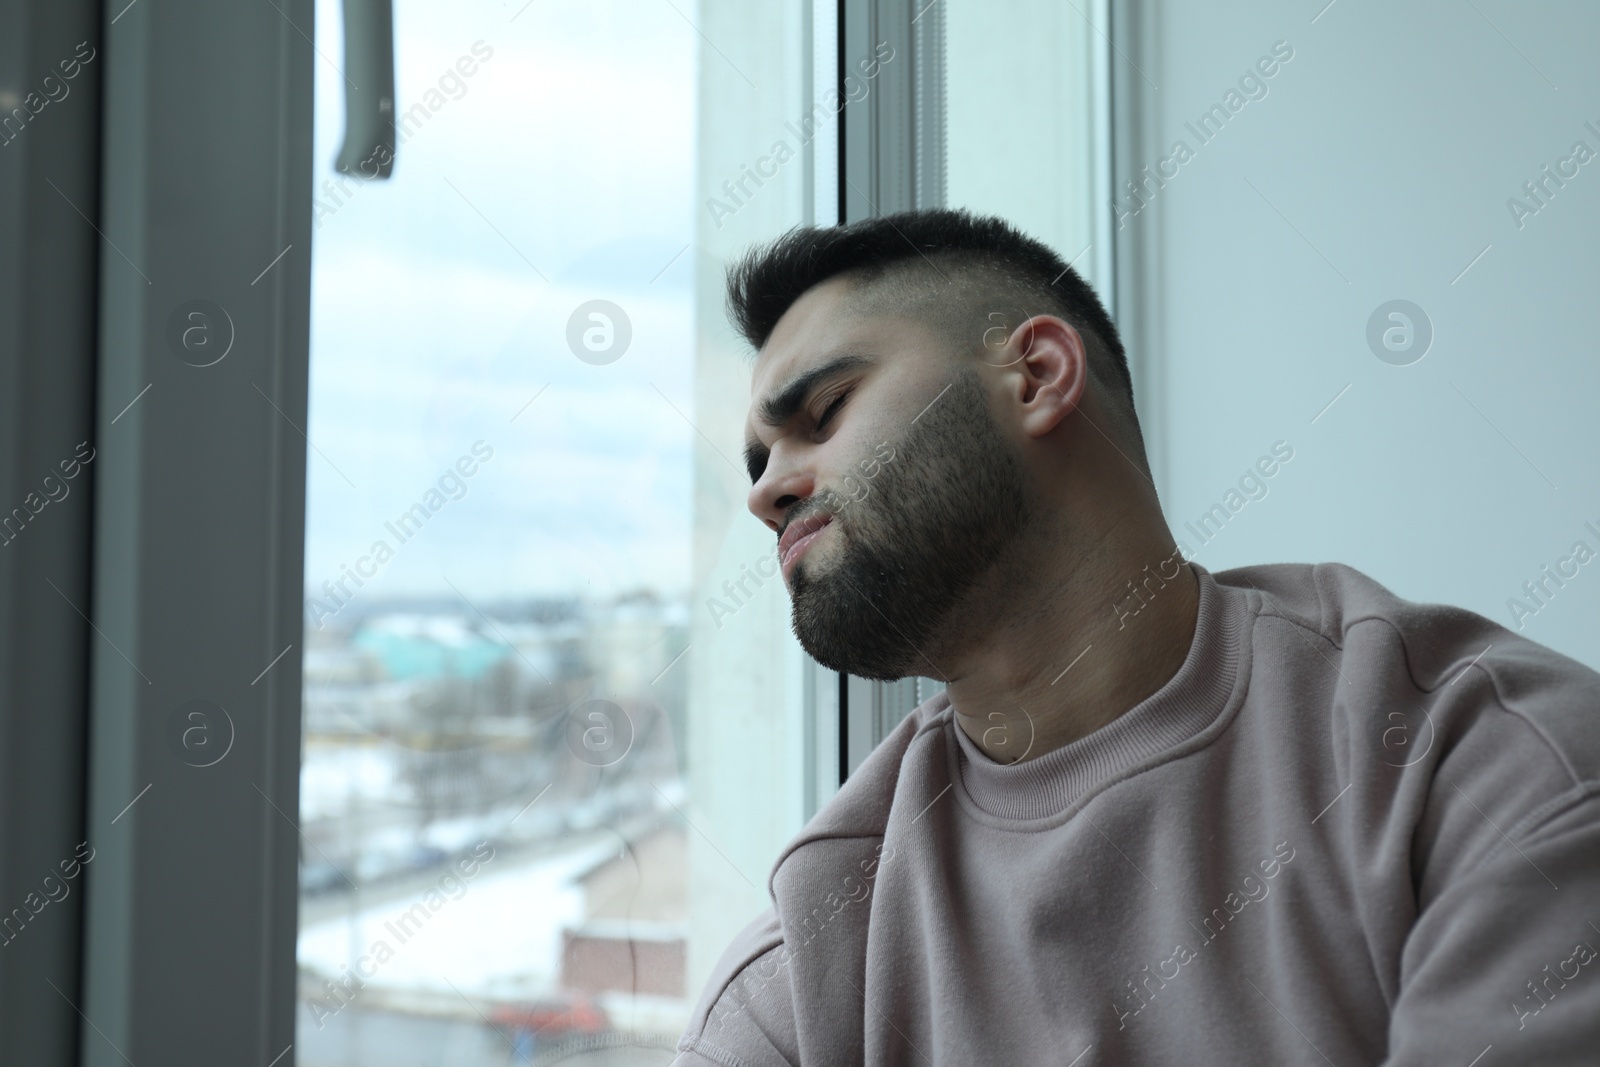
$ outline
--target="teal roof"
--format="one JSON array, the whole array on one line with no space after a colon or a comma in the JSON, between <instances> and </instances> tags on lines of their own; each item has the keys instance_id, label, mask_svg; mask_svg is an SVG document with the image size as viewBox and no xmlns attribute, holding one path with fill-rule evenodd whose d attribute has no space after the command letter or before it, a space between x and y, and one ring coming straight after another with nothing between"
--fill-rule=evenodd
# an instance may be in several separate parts
<instances>
[{"instance_id":1,"label":"teal roof","mask_svg":"<svg viewBox=\"0 0 1600 1067\"><path fill-rule=\"evenodd\" d=\"M486 639L470 631L458 631L445 641L430 633L403 633L382 627L363 627L352 638L353 645L377 657L389 678L397 680L426 679L444 677L477 678L512 651L507 645Z\"/></svg>"}]
</instances>

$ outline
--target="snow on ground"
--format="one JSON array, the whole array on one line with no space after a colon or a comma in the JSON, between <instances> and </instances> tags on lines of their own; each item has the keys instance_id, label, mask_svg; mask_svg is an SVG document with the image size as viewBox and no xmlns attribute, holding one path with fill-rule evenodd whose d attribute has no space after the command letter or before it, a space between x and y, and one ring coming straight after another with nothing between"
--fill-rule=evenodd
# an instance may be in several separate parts
<instances>
[{"instance_id":1,"label":"snow on ground","mask_svg":"<svg viewBox=\"0 0 1600 1067\"><path fill-rule=\"evenodd\" d=\"M582 890L571 880L596 862L617 852L616 842L604 841L497 870L492 858L470 879L445 877L439 893L420 887L410 896L364 908L353 914L302 927L298 948L299 965L336 979L348 968L359 971L365 984L394 989L423 989L481 997L529 999L549 994L556 988L562 930L582 920Z\"/></svg>"},{"instance_id":2,"label":"snow on ground","mask_svg":"<svg viewBox=\"0 0 1600 1067\"><path fill-rule=\"evenodd\" d=\"M364 801L369 808L375 802L401 802L407 799L407 789L401 781L393 754L375 745L308 745L301 769L300 815L303 820L342 815L357 801Z\"/></svg>"}]
</instances>

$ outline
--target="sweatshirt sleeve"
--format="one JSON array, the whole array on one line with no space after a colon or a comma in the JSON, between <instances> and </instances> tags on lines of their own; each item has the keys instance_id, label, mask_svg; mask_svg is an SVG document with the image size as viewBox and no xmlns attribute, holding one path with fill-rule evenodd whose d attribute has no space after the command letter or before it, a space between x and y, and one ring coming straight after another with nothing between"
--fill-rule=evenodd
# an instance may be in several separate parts
<instances>
[{"instance_id":1,"label":"sweatshirt sleeve","mask_svg":"<svg viewBox=\"0 0 1600 1067\"><path fill-rule=\"evenodd\" d=\"M789 950L784 943L775 909L770 907L734 938L719 960L683 1035L671 1067L799 1067L797 1030L788 971Z\"/></svg>"},{"instance_id":2,"label":"sweatshirt sleeve","mask_svg":"<svg viewBox=\"0 0 1600 1067\"><path fill-rule=\"evenodd\" d=\"M1495 827L1501 843L1472 873L1443 892L1421 911L1402 952L1400 990L1390 1021L1388 1067L1444 1063L1527 1063L1548 1067L1600 1063L1600 784L1586 783L1547 806L1524 832L1513 826Z\"/></svg>"}]
</instances>

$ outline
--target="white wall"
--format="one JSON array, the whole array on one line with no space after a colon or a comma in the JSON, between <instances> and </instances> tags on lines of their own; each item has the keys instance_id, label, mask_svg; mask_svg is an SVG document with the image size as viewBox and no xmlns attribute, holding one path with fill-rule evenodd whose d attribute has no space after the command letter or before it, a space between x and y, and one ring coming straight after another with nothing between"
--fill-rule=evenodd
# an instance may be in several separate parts
<instances>
[{"instance_id":1,"label":"white wall","mask_svg":"<svg viewBox=\"0 0 1600 1067\"><path fill-rule=\"evenodd\" d=\"M1508 602L1523 586L1582 542L1600 552L1600 363L1594 356L1600 237L1600 6L1573 0L1529 5L1500 0L1383 5L1364 0L1237 0L1221 5L1142 0L1130 5L1114 66L1124 138L1118 159L1119 321L1136 353L1136 380L1161 495L1174 533L1212 570L1261 561L1345 561L1410 599L1456 603L1516 629ZM1523 634L1600 667L1600 557L1523 620ZM1419 304L1433 324L1432 349L1410 366L1389 365L1368 349L1367 321L1377 307L1396 298ZM1243 472L1281 439L1294 455L1204 548L1184 526L1223 498ZM1206 145L1188 127L1281 40L1294 50L1257 99L1245 102ZM1530 201L1521 186L1572 153L1578 141L1596 156L1519 226L1507 200ZM1138 212L1122 181L1168 154L1180 139L1194 152Z\"/></svg>"}]
</instances>

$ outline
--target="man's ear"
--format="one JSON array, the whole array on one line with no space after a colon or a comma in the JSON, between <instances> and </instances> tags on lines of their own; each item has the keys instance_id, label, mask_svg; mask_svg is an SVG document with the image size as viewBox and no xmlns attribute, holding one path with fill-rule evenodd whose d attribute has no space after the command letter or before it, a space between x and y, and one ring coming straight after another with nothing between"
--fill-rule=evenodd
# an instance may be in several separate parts
<instances>
[{"instance_id":1,"label":"man's ear","mask_svg":"<svg viewBox=\"0 0 1600 1067\"><path fill-rule=\"evenodd\" d=\"M1081 404L1088 385L1088 355L1083 337L1075 328L1057 316L1044 314L1031 317L1019 325L1006 342L1002 374L1006 399L1017 406L1021 428L1028 436L1041 437L1050 432Z\"/></svg>"}]
</instances>

